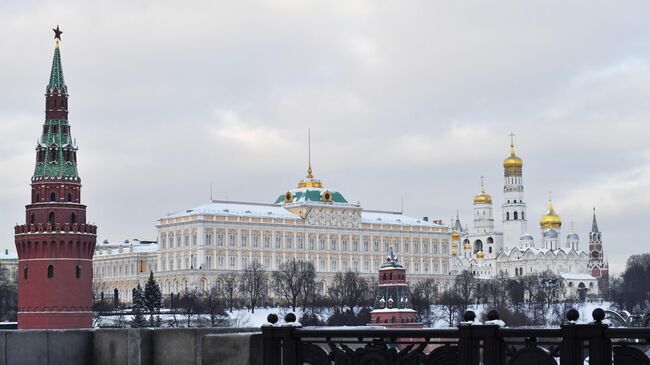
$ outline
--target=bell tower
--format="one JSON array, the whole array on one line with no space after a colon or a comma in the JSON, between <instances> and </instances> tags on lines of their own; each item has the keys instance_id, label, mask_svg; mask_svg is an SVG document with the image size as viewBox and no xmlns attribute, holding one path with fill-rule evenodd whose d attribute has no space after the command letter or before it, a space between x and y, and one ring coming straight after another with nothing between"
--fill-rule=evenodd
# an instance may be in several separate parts
<instances>
[{"instance_id":1,"label":"bell tower","mask_svg":"<svg viewBox=\"0 0 650 365\"><path fill-rule=\"evenodd\" d=\"M504 198L502 206L502 219L504 234L503 240L506 247L514 247L519 245L520 236L527 232L527 227L526 204L524 201L523 168L523 160L515 154L514 136L511 132L510 155L503 161L504 175Z\"/></svg>"},{"instance_id":2,"label":"bell tower","mask_svg":"<svg viewBox=\"0 0 650 365\"><path fill-rule=\"evenodd\" d=\"M591 270L592 276L598 279L599 293L602 295L607 294L609 282L608 269L608 264L604 257L604 254L602 242L602 235L598 227L594 207L593 212L592 228L589 234L589 252L590 258L588 266Z\"/></svg>"},{"instance_id":3,"label":"bell tower","mask_svg":"<svg viewBox=\"0 0 650 365\"><path fill-rule=\"evenodd\" d=\"M68 91L63 75L60 51L61 32L58 25L55 31L55 48L50 77L45 93L45 122L36 146L35 170L31 180L31 202L26 207L25 224L15 226L15 242L19 258L18 285L18 329L30 329L88 328L92 326L92 259L96 242L96 226L86 223L86 206L81 203L81 182L77 169L77 147L68 122Z\"/></svg>"}]
</instances>

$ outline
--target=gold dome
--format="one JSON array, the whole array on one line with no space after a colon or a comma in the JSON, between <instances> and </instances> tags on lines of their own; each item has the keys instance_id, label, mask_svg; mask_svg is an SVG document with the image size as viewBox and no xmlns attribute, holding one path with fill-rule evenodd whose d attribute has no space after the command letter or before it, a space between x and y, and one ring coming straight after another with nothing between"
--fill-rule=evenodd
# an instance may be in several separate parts
<instances>
[{"instance_id":1,"label":"gold dome","mask_svg":"<svg viewBox=\"0 0 650 365\"><path fill-rule=\"evenodd\" d=\"M480 259L483 259L485 255L482 251L478 251L480 252L476 253L476 257Z\"/></svg>"},{"instance_id":2,"label":"gold dome","mask_svg":"<svg viewBox=\"0 0 650 365\"><path fill-rule=\"evenodd\" d=\"M540 227L543 229L557 228L556 229L560 228L562 223L559 215L555 211L553 207L551 199L549 198L547 209L545 213L540 220Z\"/></svg>"},{"instance_id":3,"label":"gold dome","mask_svg":"<svg viewBox=\"0 0 650 365\"><path fill-rule=\"evenodd\" d=\"M457 247L458 249L458 244L455 242L452 243L452 248L456 249Z\"/></svg>"},{"instance_id":4,"label":"gold dome","mask_svg":"<svg viewBox=\"0 0 650 365\"><path fill-rule=\"evenodd\" d=\"M452 251L452 256L455 256L453 257L457 256L457 252L456 251Z\"/></svg>"},{"instance_id":5,"label":"gold dome","mask_svg":"<svg viewBox=\"0 0 650 365\"><path fill-rule=\"evenodd\" d=\"M471 248L471 244L467 243L465 244L464 245L464 249L466 250L470 250Z\"/></svg>"},{"instance_id":6,"label":"gold dome","mask_svg":"<svg viewBox=\"0 0 650 365\"><path fill-rule=\"evenodd\" d=\"M451 234L451 240L454 241L459 241L461 237L460 233L456 231L453 231Z\"/></svg>"},{"instance_id":7,"label":"gold dome","mask_svg":"<svg viewBox=\"0 0 650 365\"><path fill-rule=\"evenodd\" d=\"M510 154L503 162L503 166L506 171L507 175L511 175L520 173L523 166L523 160L517 156L516 157L514 146L514 134L510 133L511 140L510 147L511 149Z\"/></svg>"},{"instance_id":8,"label":"gold dome","mask_svg":"<svg viewBox=\"0 0 650 365\"><path fill-rule=\"evenodd\" d=\"M306 178L300 181L297 186L299 189L302 188L323 188L323 183L319 180L314 178L312 174L312 169L310 164L309 164L307 172Z\"/></svg>"},{"instance_id":9,"label":"gold dome","mask_svg":"<svg viewBox=\"0 0 650 365\"><path fill-rule=\"evenodd\" d=\"M480 203L486 204L490 204L492 203L492 199L490 195L485 193L485 190L483 184L483 177L481 177L481 190L480 194L476 195L474 198L474 204L482 204Z\"/></svg>"}]
</instances>

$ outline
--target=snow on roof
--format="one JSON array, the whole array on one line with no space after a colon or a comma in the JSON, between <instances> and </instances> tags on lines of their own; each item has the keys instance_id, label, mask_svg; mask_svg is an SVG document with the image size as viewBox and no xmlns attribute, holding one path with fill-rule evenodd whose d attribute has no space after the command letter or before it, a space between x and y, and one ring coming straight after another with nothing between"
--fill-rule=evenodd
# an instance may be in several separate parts
<instances>
[{"instance_id":1,"label":"snow on roof","mask_svg":"<svg viewBox=\"0 0 650 365\"><path fill-rule=\"evenodd\" d=\"M581 273L560 273L560 276L566 280L598 280L589 274Z\"/></svg>"},{"instance_id":2,"label":"snow on roof","mask_svg":"<svg viewBox=\"0 0 650 365\"><path fill-rule=\"evenodd\" d=\"M212 202L190 209L183 211L168 214L165 218L172 218L185 217L193 215L221 215L234 216L265 217L289 219L300 219L299 216L277 205L240 202L213 201Z\"/></svg>"},{"instance_id":3,"label":"snow on roof","mask_svg":"<svg viewBox=\"0 0 650 365\"><path fill-rule=\"evenodd\" d=\"M17 253L12 251L10 251L7 249L0 251L0 260L17 260L18 258Z\"/></svg>"},{"instance_id":4,"label":"snow on roof","mask_svg":"<svg viewBox=\"0 0 650 365\"><path fill-rule=\"evenodd\" d=\"M440 227L444 226L435 223L431 221L425 221L421 219L403 215L402 213L396 212L367 211L366 211L362 211L362 219L363 223L386 224L411 225L414 226L425 226Z\"/></svg>"},{"instance_id":5,"label":"snow on roof","mask_svg":"<svg viewBox=\"0 0 650 365\"><path fill-rule=\"evenodd\" d=\"M107 255L109 254L108 250L111 249L110 255L116 254L131 253L152 253L159 252L159 246L156 242L148 241L150 243L142 243L137 240L128 241L128 240L124 242L114 243L105 241L102 243L96 245L96 254L101 255ZM122 250L120 253L120 248Z\"/></svg>"},{"instance_id":6,"label":"snow on roof","mask_svg":"<svg viewBox=\"0 0 650 365\"><path fill-rule=\"evenodd\" d=\"M238 202L215 201L183 211L168 214L165 218L172 218L185 217L195 215L216 215L239 216L265 218L301 219L300 216L289 211L281 206L270 204ZM362 223L420 226L443 227L431 221L426 221L416 218L404 215L398 212L366 211L362 211Z\"/></svg>"}]
</instances>

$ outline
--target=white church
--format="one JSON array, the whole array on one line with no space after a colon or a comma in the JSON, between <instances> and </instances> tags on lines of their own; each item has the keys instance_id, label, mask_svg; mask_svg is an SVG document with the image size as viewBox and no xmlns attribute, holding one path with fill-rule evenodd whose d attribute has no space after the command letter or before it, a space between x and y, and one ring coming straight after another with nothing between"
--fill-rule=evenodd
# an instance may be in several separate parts
<instances>
[{"instance_id":1,"label":"white church","mask_svg":"<svg viewBox=\"0 0 650 365\"><path fill-rule=\"evenodd\" d=\"M541 217L537 234L528 230L528 216L524 199L523 168L523 160L515 154L514 143L511 139L511 153L503 162L504 172L504 193L501 217L503 232L498 232L495 227L492 198L485 190L481 180L481 191L473 199L473 223L471 229L462 226L458 218L452 223L452 274L458 274L466 269L479 278L493 278L500 274L504 274L510 277L519 277L549 270L561 278L565 287L564 296L569 297L583 298L587 295L599 295L607 286L607 278L608 266L603 254L596 218L594 213L589 245L589 252L581 249L579 236L572 229L563 242L561 232L562 222L549 197L547 210Z\"/></svg>"}]
</instances>

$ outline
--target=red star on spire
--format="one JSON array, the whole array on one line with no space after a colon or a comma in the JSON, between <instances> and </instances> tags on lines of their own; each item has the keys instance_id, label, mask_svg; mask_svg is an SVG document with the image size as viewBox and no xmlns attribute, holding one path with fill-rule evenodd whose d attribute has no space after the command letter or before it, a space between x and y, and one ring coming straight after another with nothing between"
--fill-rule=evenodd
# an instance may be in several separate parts
<instances>
[{"instance_id":1,"label":"red star on spire","mask_svg":"<svg viewBox=\"0 0 650 365\"><path fill-rule=\"evenodd\" d=\"M61 40L61 34L64 32L60 31L58 24L55 30L53 27L52 31L53 30L55 34L55 36L54 38L59 40L60 42Z\"/></svg>"}]
</instances>

